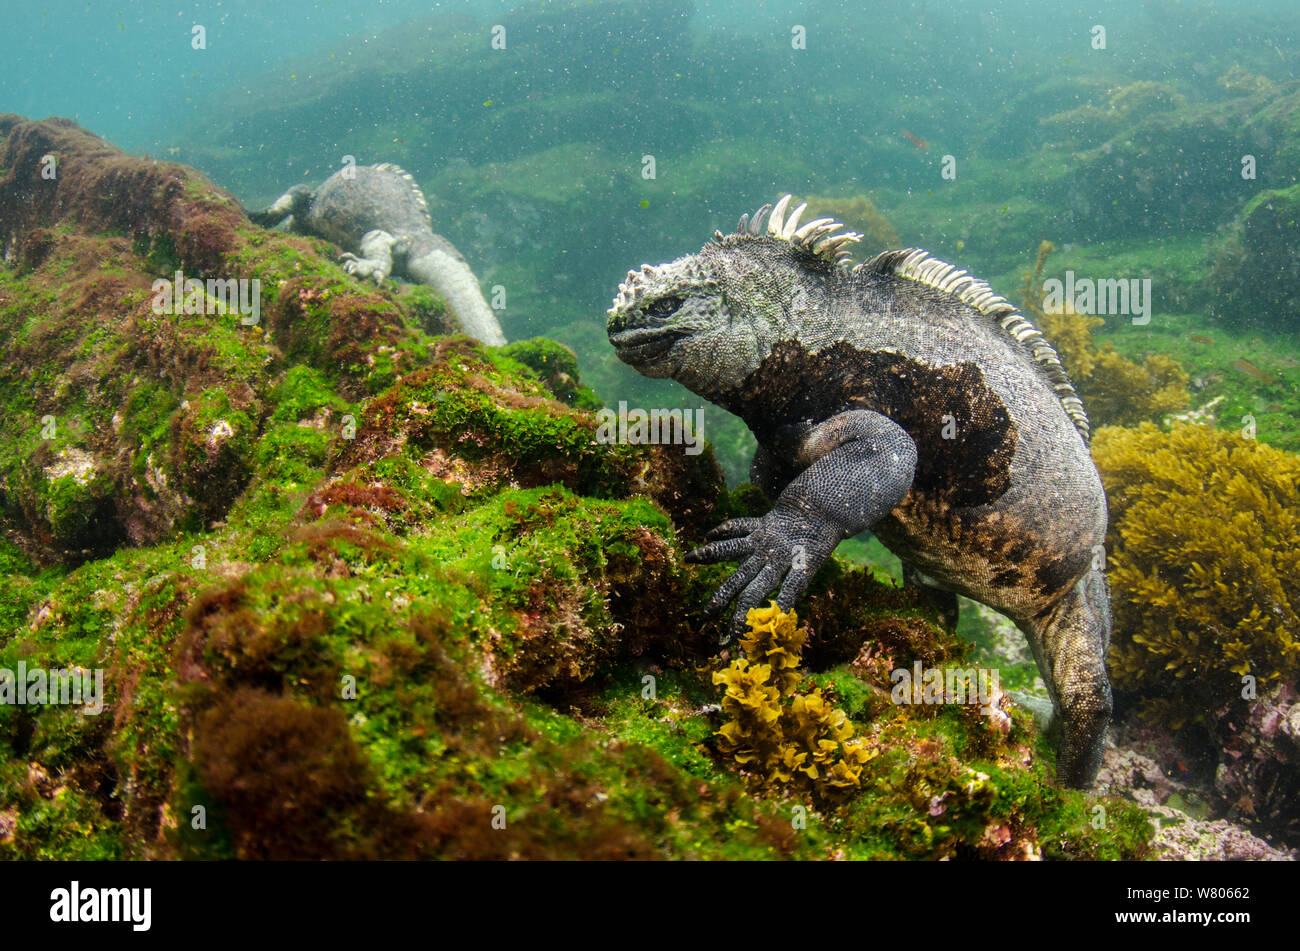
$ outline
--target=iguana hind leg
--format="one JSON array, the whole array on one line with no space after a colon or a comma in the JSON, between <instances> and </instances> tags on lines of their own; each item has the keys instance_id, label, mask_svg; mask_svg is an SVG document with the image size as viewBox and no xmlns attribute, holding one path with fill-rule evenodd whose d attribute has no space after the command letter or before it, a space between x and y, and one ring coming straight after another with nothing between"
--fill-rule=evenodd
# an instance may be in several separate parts
<instances>
[{"instance_id":1,"label":"iguana hind leg","mask_svg":"<svg viewBox=\"0 0 1300 951\"><path fill-rule=\"evenodd\" d=\"M1112 693L1104 663L1110 636L1109 597L1103 573L1093 568L1053 607L1037 617L1021 623L1049 691L1060 729L1056 775L1063 784L1081 789L1091 786L1101 765L1106 732L1112 713Z\"/></svg>"},{"instance_id":2,"label":"iguana hind leg","mask_svg":"<svg viewBox=\"0 0 1300 951\"><path fill-rule=\"evenodd\" d=\"M273 230L292 231L295 216L300 216L305 212L313 197L313 192L304 185L294 185L264 211L247 213L250 220L254 223Z\"/></svg>"},{"instance_id":3,"label":"iguana hind leg","mask_svg":"<svg viewBox=\"0 0 1300 951\"><path fill-rule=\"evenodd\" d=\"M380 230L371 230L364 235L359 243L360 256L348 252L339 256L345 271L361 280L372 277L376 284L381 284L392 273L394 248L400 241L388 232Z\"/></svg>"},{"instance_id":4,"label":"iguana hind leg","mask_svg":"<svg viewBox=\"0 0 1300 951\"><path fill-rule=\"evenodd\" d=\"M905 562L902 565L902 577L904 586L918 591L939 616L941 623L949 629L956 629L959 618L959 604L957 596L954 592L938 587L926 576L912 565Z\"/></svg>"}]
</instances>

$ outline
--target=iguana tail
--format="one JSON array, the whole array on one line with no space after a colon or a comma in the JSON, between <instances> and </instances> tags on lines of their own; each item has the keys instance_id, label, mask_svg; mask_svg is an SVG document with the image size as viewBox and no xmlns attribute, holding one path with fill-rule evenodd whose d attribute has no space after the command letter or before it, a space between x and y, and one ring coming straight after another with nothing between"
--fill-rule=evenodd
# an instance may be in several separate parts
<instances>
[{"instance_id":1,"label":"iguana tail","mask_svg":"<svg viewBox=\"0 0 1300 951\"><path fill-rule=\"evenodd\" d=\"M496 316L483 297L476 277L464 259L448 244L449 251L436 247L408 261L407 270L412 278L430 286L446 299L448 305L458 319L464 332L489 345L496 346L503 345L506 341Z\"/></svg>"},{"instance_id":2,"label":"iguana tail","mask_svg":"<svg viewBox=\"0 0 1300 951\"><path fill-rule=\"evenodd\" d=\"M1112 715L1112 695L1105 664L1110 635L1110 610L1107 583L1102 572L1094 567L1052 608L1022 625L1048 688L1060 730L1057 763L1057 779L1066 785L1084 789L1092 785L1101 764L1106 732Z\"/></svg>"}]
</instances>

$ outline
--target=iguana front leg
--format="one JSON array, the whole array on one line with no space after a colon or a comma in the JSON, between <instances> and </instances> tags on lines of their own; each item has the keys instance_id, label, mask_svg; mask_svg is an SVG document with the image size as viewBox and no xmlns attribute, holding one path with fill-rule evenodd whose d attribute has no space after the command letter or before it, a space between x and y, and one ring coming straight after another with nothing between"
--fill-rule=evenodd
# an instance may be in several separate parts
<instances>
[{"instance_id":1,"label":"iguana front leg","mask_svg":"<svg viewBox=\"0 0 1300 951\"><path fill-rule=\"evenodd\" d=\"M360 257L351 253L343 253L340 257L344 270L362 280L368 277L373 278L376 284L381 284L392 273L394 246L399 244L399 239L382 230L373 230L366 233L359 243Z\"/></svg>"},{"instance_id":2,"label":"iguana front leg","mask_svg":"<svg viewBox=\"0 0 1300 951\"><path fill-rule=\"evenodd\" d=\"M869 410L850 410L808 429L795 447L795 466L803 471L783 488L772 510L762 518L732 519L709 532L705 545L686 555L689 562L708 563L743 559L741 565L714 594L704 611L712 617L739 595L731 628L732 637L744 631L746 614L780 584L777 604L788 611L841 541L871 527L896 507L910 489L916 463L916 448L910 436L891 419Z\"/></svg>"},{"instance_id":3,"label":"iguana front leg","mask_svg":"<svg viewBox=\"0 0 1300 951\"><path fill-rule=\"evenodd\" d=\"M295 218L305 213L313 200L314 194L307 186L299 184L292 187L264 211L247 213L250 220L254 223L275 230L289 232L294 231Z\"/></svg>"}]
</instances>

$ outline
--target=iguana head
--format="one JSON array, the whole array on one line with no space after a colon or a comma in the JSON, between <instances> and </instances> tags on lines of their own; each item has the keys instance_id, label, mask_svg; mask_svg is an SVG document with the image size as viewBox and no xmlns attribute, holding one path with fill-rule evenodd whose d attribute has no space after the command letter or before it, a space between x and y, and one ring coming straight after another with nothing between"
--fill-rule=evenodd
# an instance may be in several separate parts
<instances>
[{"instance_id":1,"label":"iguana head","mask_svg":"<svg viewBox=\"0 0 1300 951\"><path fill-rule=\"evenodd\" d=\"M307 210L313 197L313 192L308 186L301 184L295 184L284 194L267 210L266 214L281 217L292 215L301 218Z\"/></svg>"},{"instance_id":2,"label":"iguana head","mask_svg":"<svg viewBox=\"0 0 1300 951\"><path fill-rule=\"evenodd\" d=\"M799 228L802 204L786 219L787 194L774 208L766 204L751 216L743 215L734 235L716 234L700 252L656 267L648 265L628 273L608 314L607 331L620 359L649 377L671 377L709 399L750 375L778 341L795 337L805 314L818 304L815 295L847 256L843 246L862 237L852 232L838 232L839 223L821 218ZM770 209L772 215L765 231L762 225Z\"/></svg>"}]
</instances>

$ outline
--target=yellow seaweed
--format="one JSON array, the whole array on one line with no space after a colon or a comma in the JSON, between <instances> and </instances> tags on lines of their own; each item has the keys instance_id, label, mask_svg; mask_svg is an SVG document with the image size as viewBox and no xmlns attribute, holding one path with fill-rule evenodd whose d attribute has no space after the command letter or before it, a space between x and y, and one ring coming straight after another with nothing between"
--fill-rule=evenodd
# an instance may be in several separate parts
<instances>
[{"instance_id":1,"label":"yellow seaweed","mask_svg":"<svg viewBox=\"0 0 1300 951\"><path fill-rule=\"evenodd\" d=\"M1116 690L1136 696L1146 715L1175 727L1216 715L1252 686L1261 695L1266 685L1300 670L1300 457L1231 433L1199 425L1181 425L1166 433L1148 422L1134 429L1104 428L1097 432L1092 449L1109 498L1111 519L1107 548L1115 633L1108 661Z\"/></svg>"},{"instance_id":2,"label":"yellow seaweed","mask_svg":"<svg viewBox=\"0 0 1300 951\"><path fill-rule=\"evenodd\" d=\"M721 706L727 720L717 732L718 749L743 767L759 786L781 786L811 792L824 800L859 786L862 767L879 752L854 736L855 729L845 713L826 699L820 687L797 693L803 675L798 669L808 630L798 627L795 612L782 612L773 601L765 608L751 610L747 616L749 632L738 642L745 656L713 675L714 685L726 686Z\"/></svg>"}]
</instances>

